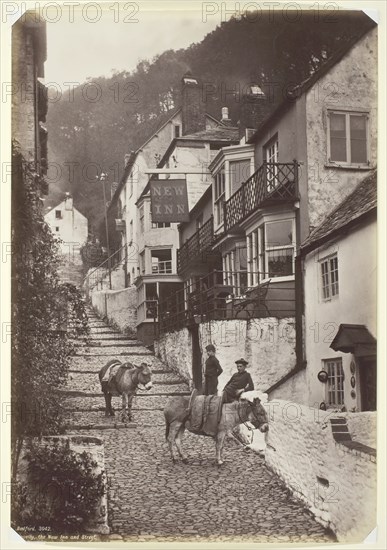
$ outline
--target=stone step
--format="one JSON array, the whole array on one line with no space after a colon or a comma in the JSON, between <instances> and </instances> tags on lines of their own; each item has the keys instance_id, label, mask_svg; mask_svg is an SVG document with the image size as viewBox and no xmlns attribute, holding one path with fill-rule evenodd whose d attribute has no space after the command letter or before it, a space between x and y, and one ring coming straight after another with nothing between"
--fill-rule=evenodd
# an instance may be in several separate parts
<instances>
[{"instance_id":1,"label":"stone step","mask_svg":"<svg viewBox=\"0 0 387 550\"><path fill-rule=\"evenodd\" d=\"M125 341L117 339L103 340L93 339L82 342L78 341L75 345L75 347L81 349L88 348L92 349L99 348L107 348L111 349L114 348L139 347L139 346L143 347L143 345L140 341L133 339L134 340L125 339Z\"/></svg>"},{"instance_id":2,"label":"stone step","mask_svg":"<svg viewBox=\"0 0 387 550\"><path fill-rule=\"evenodd\" d=\"M176 375L169 370L155 369L152 368L152 379L154 383L158 378L162 379L165 377L171 377L171 382L169 383L174 383ZM75 373L91 375L98 375L99 370L75 369L69 369L68 373L71 374ZM185 383L188 385L184 380L179 380L179 383ZM178 381L178 379L175 380Z\"/></svg>"},{"instance_id":3,"label":"stone step","mask_svg":"<svg viewBox=\"0 0 387 550\"><path fill-rule=\"evenodd\" d=\"M68 417L68 422L70 429L110 429L123 428L124 424L121 419L121 411L120 402L114 407L115 416L111 417L105 417L104 408L101 410L88 412L78 411L70 413ZM134 407L132 409L132 421L125 423L130 427L136 428L141 425L143 427L160 426L165 426L164 414L162 409L154 410L139 410Z\"/></svg>"},{"instance_id":4,"label":"stone step","mask_svg":"<svg viewBox=\"0 0 387 550\"><path fill-rule=\"evenodd\" d=\"M86 340L90 342L133 342L131 341L139 342L135 336L127 336L118 332L107 332L106 334L98 333L92 337L91 335L86 336Z\"/></svg>"},{"instance_id":5,"label":"stone step","mask_svg":"<svg viewBox=\"0 0 387 550\"><path fill-rule=\"evenodd\" d=\"M70 357L70 361L69 368L74 370L98 371L109 362L109 357L101 355L78 355ZM129 361L136 365L140 365L142 362L146 362L151 368L153 373L154 370L165 371L166 367L158 358L151 354L149 355L134 355L136 354L120 356L118 358L122 363ZM110 358L113 358L112 354Z\"/></svg>"},{"instance_id":6,"label":"stone step","mask_svg":"<svg viewBox=\"0 0 387 550\"><path fill-rule=\"evenodd\" d=\"M80 356L86 357L93 356L103 356L112 359L116 357L120 357L125 356L129 357L134 355L137 356L153 356L153 353L146 348L142 346L120 347L113 347L107 348L94 346L96 347L78 347L77 351L74 355L75 357ZM110 359L106 359L106 363L107 361Z\"/></svg>"},{"instance_id":7,"label":"stone step","mask_svg":"<svg viewBox=\"0 0 387 550\"><path fill-rule=\"evenodd\" d=\"M104 397L102 393L95 394L79 392L73 392L72 396L63 394L65 407L74 411L85 409L96 406L100 407L105 405ZM148 409L159 410L164 407L170 398L176 395L187 397L191 394L187 392L187 393L151 395L136 395L133 400L133 407L137 407L143 409ZM112 397L113 409L120 409L121 405L121 397Z\"/></svg>"},{"instance_id":8,"label":"stone step","mask_svg":"<svg viewBox=\"0 0 387 550\"><path fill-rule=\"evenodd\" d=\"M66 392L82 392L96 394L101 394L101 387L97 372L93 375L88 374L70 373L66 389ZM150 390L146 391L147 395L155 395L161 392L168 394L172 392L188 392L188 385L179 381L172 384L167 381L159 383L154 380L153 386ZM137 396L142 392L142 390L138 390Z\"/></svg>"}]
</instances>

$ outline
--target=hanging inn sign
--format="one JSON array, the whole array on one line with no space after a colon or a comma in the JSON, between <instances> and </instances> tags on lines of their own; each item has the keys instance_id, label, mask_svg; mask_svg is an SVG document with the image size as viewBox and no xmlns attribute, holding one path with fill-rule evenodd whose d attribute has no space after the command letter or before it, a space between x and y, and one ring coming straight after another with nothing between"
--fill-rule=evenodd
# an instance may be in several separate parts
<instances>
[{"instance_id":1,"label":"hanging inn sign","mask_svg":"<svg viewBox=\"0 0 387 550\"><path fill-rule=\"evenodd\" d=\"M164 180L156 180L150 181L151 208L152 218L152 222L168 222L173 223L189 221L188 199L186 179L166 179Z\"/></svg>"}]
</instances>

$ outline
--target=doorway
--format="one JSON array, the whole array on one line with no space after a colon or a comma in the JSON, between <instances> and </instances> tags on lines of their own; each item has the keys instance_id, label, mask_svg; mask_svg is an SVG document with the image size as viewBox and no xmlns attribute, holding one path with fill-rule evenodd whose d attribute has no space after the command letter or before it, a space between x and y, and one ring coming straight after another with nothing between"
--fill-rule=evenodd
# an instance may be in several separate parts
<instances>
[{"instance_id":1,"label":"doorway","mask_svg":"<svg viewBox=\"0 0 387 550\"><path fill-rule=\"evenodd\" d=\"M203 386L202 375L202 355L199 342L199 325L194 323L190 328L192 347L192 372L194 388L200 393L202 393Z\"/></svg>"},{"instance_id":2,"label":"doorway","mask_svg":"<svg viewBox=\"0 0 387 550\"><path fill-rule=\"evenodd\" d=\"M375 411L377 404L377 380L376 357L368 357L366 358L362 358L359 362L360 379L361 401L361 411Z\"/></svg>"}]
</instances>

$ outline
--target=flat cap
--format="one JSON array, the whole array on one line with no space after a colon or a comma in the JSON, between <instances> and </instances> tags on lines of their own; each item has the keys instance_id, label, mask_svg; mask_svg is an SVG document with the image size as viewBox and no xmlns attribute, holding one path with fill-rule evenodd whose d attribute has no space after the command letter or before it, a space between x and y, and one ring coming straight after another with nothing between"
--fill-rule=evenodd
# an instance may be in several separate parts
<instances>
[{"instance_id":1,"label":"flat cap","mask_svg":"<svg viewBox=\"0 0 387 550\"><path fill-rule=\"evenodd\" d=\"M246 366L248 365L248 363L244 358L240 358L242 359L238 359L238 360L234 362L238 365L238 364L242 364Z\"/></svg>"},{"instance_id":2,"label":"flat cap","mask_svg":"<svg viewBox=\"0 0 387 550\"><path fill-rule=\"evenodd\" d=\"M212 344L208 344L205 349L207 350L205 351L210 351L215 352L216 350L214 345Z\"/></svg>"}]
</instances>

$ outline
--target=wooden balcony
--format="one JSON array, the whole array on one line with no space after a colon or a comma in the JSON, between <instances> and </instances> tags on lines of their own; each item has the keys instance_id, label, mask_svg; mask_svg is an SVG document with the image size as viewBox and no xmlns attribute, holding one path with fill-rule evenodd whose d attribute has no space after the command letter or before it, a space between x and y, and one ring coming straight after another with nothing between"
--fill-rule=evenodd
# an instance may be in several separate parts
<instances>
[{"instance_id":1,"label":"wooden balcony","mask_svg":"<svg viewBox=\"0 0 387 550\"><path fill-rule=\"evenodd\" d=\"M212 245L214 241L213 222L213 217L212 217L200 227L177 251L177 269L178 275L194 263L197 263L201 261L206 262L207 255L212 253Z\"/></svg>"},{"instance_id":2,"label":"wooden balcony","mask_svg":"<svg viewBox=\"0 0 387 550\"><path fill-rule=\"evenodd\" d=\"M266 318L270 317L281 318L295 316L295 281L277 282L273 279L263 279L268 274L260 273L254 273L256 279L264 282L253 286L248 286L248 273L244 271L213 271L206 276L186 286L184 290L177 292L158 304L158 320L160 333L171 332L191 325L214 320L229 320L234 319L247 320L255 318Z\"/></svg>"},{"instance_id":3,"label":"wooden balcony","mask_svg":"<svg viewBox=\"0 0 387 550\"><path fill-rule=\"evenodd\" d=\"M289 201L293 201L298 199L298 164L296 160L291 163L264 163L258 169L230 198L224 205L225 233L234 228L255 211L262 207Z\"/></svg>"}]
</instances>

